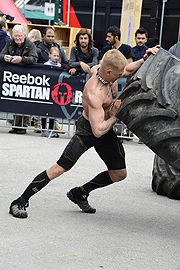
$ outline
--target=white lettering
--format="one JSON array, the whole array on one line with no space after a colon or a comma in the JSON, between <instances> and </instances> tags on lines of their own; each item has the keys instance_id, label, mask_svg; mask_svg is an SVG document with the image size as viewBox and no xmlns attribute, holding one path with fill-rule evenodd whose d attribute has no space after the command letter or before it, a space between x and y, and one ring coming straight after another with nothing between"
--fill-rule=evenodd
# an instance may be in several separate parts
<instances>
[{"instance_id":1,"label":"white lettering","mask_svg":"<svg viewBox=\"0 0 180 270\"><path fill-rule=\"evenodd\" d=\"M3 90L2 89L2 93L4 96L8 96L9 94L9 84L8 83L4 83L2 86Z\"/></svg>"},{"instance_id":2,"label":"white lettering","mask_svg":"<svg viewBox=\"0 0 180 270\"><path fill-rule=\"evenodd\" d=\"M49 100L50 92L50 88L47 88L43 87L43 99Z\"/></svg>"},{"instance_id":3,"label":"white lettering","mask_svg":"<svg viewBox=\"0 0 180 270\"><path fill-rule=\"evenodd\" d=\"M19 76L17 74L13 74L12 79L13 84L14 83L18 83L19 81Z\"/></svg>"},{"instance_id":4,"label":"white lettering","mask_svg":"<svg viewBox=\"0 0 180 270\"><path fill-rule=\"evenodd\" d=\"M28 72L27 77L27 84L31 84L30 85L34 84L34 76L31 76Z\"/></svg>"},{"instance_id":5,"label":"white lettering","mask_svg":"<svg viewBox=\"0 0 180 270\"><path fill-rule=\"evenodd\" d=\"M50 79L50 77L47 77L46 79L46 75L43 75L43 85L51 86L50 85L48 82Z\"/></svg>"},{"instance_id":6,"label":"white lettering","mask_svg":"<svg viewBox=\"0 0 180 270\"><path fill-rule=\"evenodd\" d=\"M29 73L26 75L19 75L15 73L13 75L12 72L8 71L4 71L3 78L3 82L18 83L26 84L31 85L35 84L39 86L41 85L46 86L50 86L49 82L48 82L50 79L50 77L46 77L46 75L40 76L35 77Z\"/></svg>"},{"instance_id":7,"label":"white lettering","mask_svg":"<svg viewBox=\"0 0 180 270\"><path fill-rule=\"evenodd\" d=\"M23 97L25 97L29 98L30 96L30 87L26 85L23 87Z\"/></svg>"},{"instance_id":8,"label":"white lettering","mask_svg":"<svg viewBox=\"0 0 180 270\"><path fill-rule=\"evenodd\" d=\"M35 86L32 86L30 87L31 91L31 98L35 98L35 94L36 88Z\"/></svg>"},{"instance_id":9,"label":"white lettering","mask_svg":"<svg viewBox=\"0 0 180 270\"><path fill-rule=\"evenodd\" d=\"M10 77L11 79L12 73L8 71L4 71L3 81L6 82L6 80L10 82L11 82Z\"/></svg>"},{"instance_id":10,"label":"white lettering","mask_svg":"<svg viewBox=\"0 0 180 270\"><path fill-rule=\"evenodd\" d=\"M76 90L75 95L75 103L83 104L82 103L82 91Z\"/></svg>"},{"instance_id":11,"label":"white lettering","mask_svg":"<svg viewBox=\"0 0 180 270\"><path fill-rule=\"evenodd\" d=\"M20 85L5 83L3 83L2 86L2 95L5 96L12 96L24 98L31 98L36 99L49 100L50 96L50 88L48 87L41 87L25 85Z\"/></svg>"},{"instance_id":12,"label":"white lettering","mask_svg":"<svg viewBox=\"0 0 180 270\"><path fill-rule=\"evenodd\" d=\"M9 96L13 96L13 93L16 92L16 85L14 84L10 84L10 91Z\"/></svg>"},{"instance_id":13,"label":"white lettering","mask_svg":"<svg viewBox=\"0 0 180 270\"><path fill-rule=\"evenodd\" d=\"M27 79L25 75L21 75L20 77L20 81L19 79L20 83L25 84L27 80Z\"/></svg>"},{"instance_id":14,"label":"white lettering","mask_svg":"<svg viewBox=\"0 0 180 270\"><path fill-rule=\"evenodd\" d=\"M35 78L35 84L38 85L42 85L42 78L38 76L38 77Z\"/></svg>"},{"instance_id":15,"label":"white lettering","mask_svg":"<svg viewBox=\"0 0 180 270\"><path fill-rule=\"evenodd\" d=\"M22 85L17 85L15 96L18 97L22 97Z\"/></svg>"}]
</instances>

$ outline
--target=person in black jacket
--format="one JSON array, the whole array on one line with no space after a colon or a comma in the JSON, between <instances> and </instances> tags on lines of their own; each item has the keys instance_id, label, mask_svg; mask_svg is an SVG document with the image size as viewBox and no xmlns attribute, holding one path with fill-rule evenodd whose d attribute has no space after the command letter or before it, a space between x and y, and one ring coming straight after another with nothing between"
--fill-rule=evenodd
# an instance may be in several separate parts
<instances>
[{"instance_id":1,"label":"person in black jacket","mask_svg":"<svg viewBox=\"0 0 180 270\"><path fill-rule=\"evenodd\" d=\"M88 30L86 29L81 29L77 34L74 42L76 45L71 48L71 52L70 57L69 64L72 68L68 72L72 75L78 74L76 73L83 72L88 73L90 72L90 68L97 64L98 64L98 56L99 52L97 48L93 47L93 42L92 37Z\"/></svg>"},{"instance_id":2,"label":"person in black jacket","mask_svg":"<svg viewBox=\"0 0 180 270\"><path fill-rule=\"evenodd\" d=\"M45 39L36 46L38 55L38 63L43 63L43 64L49 60L49 53L52 46L53 48L53 46L58 48L60 52L61 56L62 62L63 63L67 65L68 64L68 60L65 54L65 52L63 48L58 44L55 41L54 43L55 37L54 29L51 27L47 27L44 31L43 38Z\"/></svg>"},{"instance_id":3,"label":"person in black jacket","mask_svg":"<svg viewBox=\"0 0 180 270\"><path fill-rule=\"evenodd\" d=\"M10 36L8 35L7 34L8 26L5 20L1 19L0 22L0 53L6 44L6 42L9 38L10 40Z\"/></svg>"},{"instance_id":4,"label":"person in black jacket","mask_svg":"<svg viewBox=\"0 0 180 270\"><path fill-rule=\"evenodd\" d=\"M4 48L0 54L0 61L3 62L19 63L26 64L31 64L36 63L38 58L36 50L36 47L33 42L32 42L27 38L26 37L26 29L21 25L15 25L13 28L13 38L7 40L6 44Z\"/></svg>"}]
</instances>

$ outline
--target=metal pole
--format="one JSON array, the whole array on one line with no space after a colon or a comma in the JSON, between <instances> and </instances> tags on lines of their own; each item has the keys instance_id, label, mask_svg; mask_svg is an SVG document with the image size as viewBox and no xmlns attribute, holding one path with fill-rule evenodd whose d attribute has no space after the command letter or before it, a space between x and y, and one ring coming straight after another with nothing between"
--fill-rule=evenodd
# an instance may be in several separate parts
<instances>
[{"instance_id":1,"label":"metal pole","mask_svg":"<svg viewBox=\"0 0 180 270\"><path fill-rule=\"evenodd\" d=\"M164 17L165 3L168 1L166 0L162 0L163 4L162 8L161 21L160 33L159 42L160 47L161 46L162 38L163 24Z\"/></svg>"},{"instance_id":2,"label":"metal pole","mask_svg":"<svg viewBox=\"0 0 180 270\"><path fill-rule=\"evenodd\" d=\"M92 17L92 23L91 30L92 38L93 40L94 30L94 25L95 11L95 1L97 0L93 0L93 4Z\"/></svg>"},{"instance_id":3,"label":"metal pole","mask_svg":"<svg viewBox=\"0 0 180 270\"><path fill-rule=\"evenodd\" d=\"M68 12L67 25L69 26L70 12L70 0L68 0Z\"/></svg>"},{"instance_id":4,"label":"metal pole","mask_svg":"<svg viewBox=\"0 0 180 270\"><path fill-rule=\"evenodd\" d=\"M49 15L49 26L51 23L51 19ZM51 5L51 0L49 2Z\"/></svg>"}]
</instances>

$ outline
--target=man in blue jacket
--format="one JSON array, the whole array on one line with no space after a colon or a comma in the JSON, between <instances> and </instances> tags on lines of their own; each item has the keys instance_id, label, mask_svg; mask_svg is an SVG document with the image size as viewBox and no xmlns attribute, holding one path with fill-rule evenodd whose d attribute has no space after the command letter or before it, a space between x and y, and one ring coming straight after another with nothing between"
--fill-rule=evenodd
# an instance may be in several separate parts
<instances>
[{"instance_id":1,"label":"man in blue jacket","mask_svg":"<svg viewBox=\"0 0 180 270\"><path fill-rule=\"evenodd\" d=\"M135 33L135 37L136 47L135 45L132 49L134 54L134 61L136 61L142 58L148 48L145 44L147 42L148 38L148 32L142 27L138 29Z\"/></svg>"},{"instance_id":2,"label":"man in blue jacket","mask_svg":"<svg viewBox=\"0 0 180 270\"><path fill-rule=\"evenodd\" d=\"M5 20L1 19L0 22L0 53L5 46L6 44L6 42L9 38L10 40L10 36L7 35L8 26Z\"/></svg>"}]
</instances>

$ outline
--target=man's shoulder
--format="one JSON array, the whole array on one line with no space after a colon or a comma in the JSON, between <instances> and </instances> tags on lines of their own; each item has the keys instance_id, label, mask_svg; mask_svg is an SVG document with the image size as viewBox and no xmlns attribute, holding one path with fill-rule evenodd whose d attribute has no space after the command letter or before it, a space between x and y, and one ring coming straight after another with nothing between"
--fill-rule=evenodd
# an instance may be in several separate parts
<instances>
[{"instance_id":1,"label":"man's shoulder","mask_svg":"<svg viewBox=\"0 0 180 270\"><path fill-rule=\"evenodd\" d=\"M124 44L123 42L122 47L126 47L126 48L130 47L131 49L131 46L127 44Z\"/></svg>"},{"instance_id":2,"label":"man's shoulder","mask_svg":"<svg viewBox=\"0 0 180 270\"><path fill-rule=\"evenodd\" d=\"M92 51L95 51L93 52L98 51L99 51L98 48L94 47L92 47Z\"/></svg>"},{"instance_id":3,"label":"man's shoulder","mask_svg":"<svg viewBox=\"0 0 180 270\"><path fill-rule=\"evenodd\" d=\"M103 47L102 50L103 51L107 51L113 48L112 47L111 45L107 45Z\"/></svg>"},{"instance_id":4,"label":"man's shoulder","mask_svg":"<svg viewBox=\"0 0 180 270\"><path fill-rule=\"evenodd\" d=\"M46 47L44 43L44 41L39 42L36 46L37 48L41 48Z\"/></svg>"},{"instance_id":5,"label":"man's shoulder","mask_svg":"<svg viewBox=\"0 0 180 270\"><path fill-rule=\"evenodd\" d=\"M62 45L61 47L58 43L54 42L53 41L53 46L58 48L59 50L63 50Z\"/></svg>"}]
</instances>

